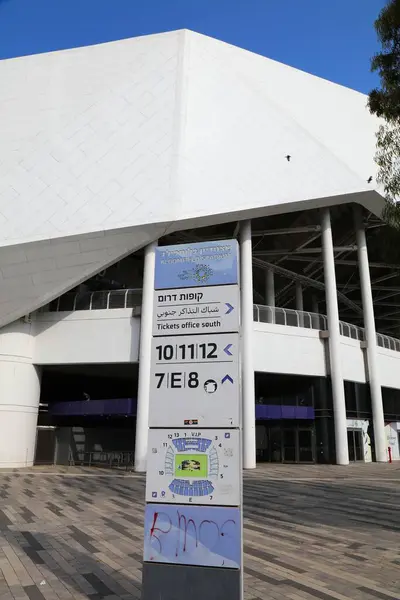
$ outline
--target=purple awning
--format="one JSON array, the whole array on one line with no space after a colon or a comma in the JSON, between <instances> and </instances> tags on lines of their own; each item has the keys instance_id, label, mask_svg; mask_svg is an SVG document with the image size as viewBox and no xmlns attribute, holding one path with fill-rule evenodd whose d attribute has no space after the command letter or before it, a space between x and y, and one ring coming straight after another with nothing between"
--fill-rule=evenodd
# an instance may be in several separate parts
<instances>
[{"instance_id":1,"label":"purple awning","mask_svg":"<svg viewBox=\"0 0 400 600\"><path fill-rule=\"evenodd\" d=\"M122 398L118 399L112 399L81 401L59 402L49 405L49 414L56 416L98 416L117 415L136 416L137 401L133 398ZM302 419L308 419L313 420L315 416L313 407L301 406L293 406L269 405L255 404L256 420L261 420Z\"/></svg>"},{"instance_id":2,"label":"purple awning","mask_svg":"<svg viewBox=\"0 0 400 600\"><path fill-rule=\"evenodd\" d=\"M49 414L56 416L91 416L124 415L132 416L136 415L136 399L130 398L123 398L119 399L112 399L80 401L64 402L60 402L49 405Z\"/></svg>"},{"instance_id":3,"label":"purple awning","mask_svg":"<svg viewBox=\"0 0 400 600\"><path fill-rule=\"evenodd\" d=\"M302 406L268 405L256 404L256 420L262 420L273 419L277 420L284 419L308 419L313 420L315 416L314 409L313 407Z\"/></svg>"}]
</instances>

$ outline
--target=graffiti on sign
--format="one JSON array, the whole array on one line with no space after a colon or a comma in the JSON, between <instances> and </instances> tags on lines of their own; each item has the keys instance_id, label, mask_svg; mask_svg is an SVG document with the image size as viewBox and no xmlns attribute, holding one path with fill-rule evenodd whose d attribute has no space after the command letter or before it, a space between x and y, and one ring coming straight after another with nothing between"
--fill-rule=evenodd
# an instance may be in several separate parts
<instances>
[{"instance_id":1,"label":"graffiti on sign","mask_svg":"<svg viewBox=\"0 0 400 600\"><path fill-rule=\"evenodd\" d=\"M214 567L239 568L241 557L240 534L240 510L236 508L217 507L213 508L196 506L191 507L177 506L166 504L147 504L145 518L145 537L144 560L152 562L164 562Z\"/></svg>"}]
</instances>

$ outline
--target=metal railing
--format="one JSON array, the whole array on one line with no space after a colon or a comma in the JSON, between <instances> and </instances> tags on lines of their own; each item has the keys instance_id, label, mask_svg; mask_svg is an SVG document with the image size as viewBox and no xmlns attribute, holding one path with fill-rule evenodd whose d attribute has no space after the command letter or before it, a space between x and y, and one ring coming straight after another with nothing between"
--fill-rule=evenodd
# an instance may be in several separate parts
<instances>
[{"instance_id":1,"label":"metal railing","mask_svg":"<svg viewBox=\"0 0 400 600\"><path fill-rule=\"evenodd\" d=\"M259 305L253 305L253 317L255 322L270 323L280 325L319 330L323 331L328 330L327 316L305 311ZM366 340L365 329L356 325L341 321L339 321L340 335L345 337L363 342ZM377 346L394 351L400 352L400 340L377 332Z\"/></svg>"},{"instance_id":2,"label":"metal railing","mask_svg":"<svg viewBox=\"0 0 400 600\"><path fill-rule=\"evenodd\" d=\"M65 311L112 309L121 308L132 308L141 306L142 298L142 288L75 293L67 293L55 300L42 310L54 312ZM328 329L327 316L316 313L255 304L253 308L253 317L256 322L266 323L324 331ZM361 342L365 341L365 330L360 327L340 320L339 325L341 335ZM394 351L400 352L400 340L377 332L377 346Z\"/></svg>"},{"instance_id":3,"label":"metal railing","mask_svg":"<svg viewBox=\"0 0 400 600\"><path fill-rule=\"evenodd\" d=\"M386 335L385 334L377 333L377 345L380 347L388 349L394 351L400 352L400 340Z\"/></svg>"},{"instance_id":4,"label":"metal railing","mask_svg":"<svg viewBox=\"0 0 400 600\"><path fill-rule=\"evenodd\" d=\"M117 309L118 308L131 308L141 306L142 298L142 289L124 289L120 290L102 291L74 293L67 293L50 303L48 311L52 312L86 310Z\"/></svg>"},{"instance_id":5,"label":"metal railing","mask_svg":"<svg viewBox=\"0 0 400 600\"><path fill-rule=\"evenodd\" d=\"M111 468L124 468L127 470L133 469L134 459L134 451L104 451L78 452L75 458L70 450L69 457L69 466L93 466Z\"/></svg>"},{"instance_id":6,"label":"metal railing","mask_svg":"<svg viewBox=\"0 0 400 600\"><path fill-rule=\"evenodd\" d=\"M254 305L253 310L253 318L255 322L268 323L287 326L319 330L327 330L327 320L326 316L320 314L304 311L300 311L289 309L259 305Z\"/></svg>"},{"instance_id":7,"label":"metal railing","mask_svg":"<svg viewBox=\"0 0 400 600\"><path fill-rule=\"evenodd\" d=\"M358 326L341 321L339 321L339 325L340 335L356 340L360 341L365 341L365 330Z\"/></svg>"}]
</instances>

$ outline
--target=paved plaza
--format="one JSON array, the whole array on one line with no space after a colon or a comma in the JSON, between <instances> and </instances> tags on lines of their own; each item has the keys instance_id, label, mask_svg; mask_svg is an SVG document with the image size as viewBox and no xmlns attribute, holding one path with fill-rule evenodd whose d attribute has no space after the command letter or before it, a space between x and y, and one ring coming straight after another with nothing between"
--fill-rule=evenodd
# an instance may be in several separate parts
<instances>
[{"instance_id":1,"label":"paved plaza","mask_svg":"<svg viewBox=\"0 0 400 600\"><path fill-rule=\"evenodd\" d=\"M265 465L245 475L244 496L245 534L245 599L314 600L352 599L375 600L400 599L400 465L360 465L344 468L328 466ZM134 474L84 469L35 469L18 472L0 472L0 600L111 600L140 598L144 496L144 477Z\"/></svg>"}]
</instances>

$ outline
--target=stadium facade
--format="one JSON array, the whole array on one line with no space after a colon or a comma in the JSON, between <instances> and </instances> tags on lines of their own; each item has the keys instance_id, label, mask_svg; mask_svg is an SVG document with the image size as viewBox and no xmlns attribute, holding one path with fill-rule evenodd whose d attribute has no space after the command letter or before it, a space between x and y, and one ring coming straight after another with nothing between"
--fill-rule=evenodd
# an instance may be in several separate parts
<instances>
[{"instance_id":1,"label":"stadium facade","mask_svg":"<svg viewBox=\"0 0 400 600\"><path fill-rule=\"evenodd\" d=\"M242 334L246 349L242 356L244 467L254 468L257 460L276 462L334 462L345 465L354 460L383 462L399 459L400 415L399 266L386 263L381 252L383 196L375 181L374 145L378 121L367 112L365 95L208 37L183 30L0 62L0 415L0 467L18 468L46 461L64 463L134 462L138 471L145 471L149 390L149 345L153 304L154 256L156 245L238 238L241 252Z\"/></svg>"}]
</instances>

